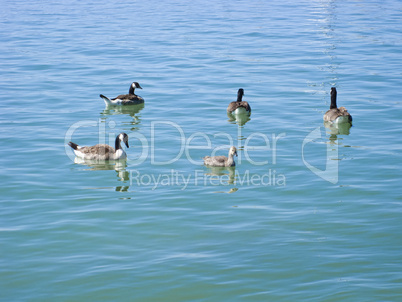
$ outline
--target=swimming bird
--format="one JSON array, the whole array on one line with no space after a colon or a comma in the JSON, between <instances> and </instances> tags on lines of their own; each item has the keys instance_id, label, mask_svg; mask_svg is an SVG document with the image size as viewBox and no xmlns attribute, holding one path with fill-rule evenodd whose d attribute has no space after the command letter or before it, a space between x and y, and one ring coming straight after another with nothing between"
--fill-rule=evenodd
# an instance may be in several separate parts
<instances>
[{"instance_id":1,"label":"swimming bird","mask_svg":"<svg viewBox=\"0 0 402 302\"><path fill-rule=\"evenodd\" d=\"M323 118L325 122L346 123L351 123L352 121L352 117L348 112L345 107L343 107L337 108L337 102L336 104L337 96L337 91L335 87L332 87L330 92L331 98L331 102L330 109L325 113Z\"/></svg>"},{"instance_id":2,"label":"swimming bird","mask_svg":"<svg viewBox=\"0 0 402 302\"><path fill-rule=\"evenodd\" d=\"M120 95L112 99L109 98L101 94L100 93L100 97L104 100L106 105L131 105L144 103L144 99L141 97L135 94L134 92L136 88L142 89L138 82L133 82L130 87L129 92L128 94Z\"/></svg>"},{"instance_id":3,"label":"swimming bird","mask_svg":"<svg viewBox=\"0 0 402 302\"><path fill-rule=\"evenodd\" d=\"M235 166L235 164L233 156L236 155L237 157L237 152L236 147L232 146L229 151L228 157L224 156L212 156L214 157L207 156L203 158L204 162L204 165L218 167L230 167Z\"/></svg>"},{"instance_id":4,"label":"swimming bird","mask_svg":"<svg viewBox=\"0 0 402 302\"><path fill-rule=\"evenodd\" d=\"M228 113L237 114L251 113L251 108L247 101L242 101L242 98L244 94L244 89L240 88L238 91L237 97L237 101L231 102L228 107L227 110Z\"/></svg>"},{"instance_id":5,"label":"swimming bird","mask_svg":"<svg viewBox=\"0 0 402 302\"><path fill-rule=\"evenodd\" d=\"M121 133L116 137L115 144L115 148L105 144L99 144L92 146L80 146L72 142L67 143L69 146L74 149L74 152L77 157L89 160L102 160L100 161L115 160L126 159L127 156L121 145L122 140L129 149L128 139L128 135L125 133Z\"/></svg>"}]
</instances>

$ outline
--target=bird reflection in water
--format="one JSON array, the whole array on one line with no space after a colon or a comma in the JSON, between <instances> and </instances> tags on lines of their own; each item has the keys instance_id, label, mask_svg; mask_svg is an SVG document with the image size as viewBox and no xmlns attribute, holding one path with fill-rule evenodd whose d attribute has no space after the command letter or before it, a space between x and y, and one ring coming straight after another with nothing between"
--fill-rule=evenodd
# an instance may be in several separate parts
<instances>
[{"instance_id":1,"label":"bird reflection in water","mask_svg":"<svg viewBox=\"0 0 402 302\"><path fill-rule=\"evenodd\" d=\"M331 143L335 143L336 140L338 140L338 135L349 135L350 133L350 128L353 126L349 123L340 123L338 124L330 122L324 122L324 125L327 130L327 132L330 136L329 139Z\"/></svg>"},{"instance_id":2,"label":"bird reflection in water","mask_svg":"<svg viewBox=\"0 0 402 302\"><path fill-rule=\"evenodd\" d=\"M130 116L135 118L135 115L139 113L144 107L144 103L140 104L134 105L116 106L118 105L110 105L106 106L104 110L102 112L103 115L111 115L126 114Z\"/></svg>"},{"instance_id":3,"label":"bird reflection in water","mask_svg":"<svg viewBox=\"0 0 402 302\"><path fill-rule=\"evenodd\" d=\"M85 170L91 171L108 170L115 170L116 172L117 180L125 183L130 180L130 173L126 169L127 165L126 160L112 161L87 160L75 156L74 163L77 164L84 165L90 168ZM129 190L129 186L117 186L115 190L121 192Z\"/></svg>"},{"instance_id":4,"label":"bird reflection in water","mask_svg":"<svg viewBox=\"0 0 402 302\"><path fill-rule=\"evenodd\" d=\"M108 116L115 115L127 115L133 118L133 119L130 123L132 126L131 131L133 131L138 130L138 129L137 125L141 123L141 115L137 115L145 106L143 102L142 104L132 105L116 106L118 105L110 105L106 106L104 110L101 113L102 116L105 116L101 119L106 120Z\"/></svg>"},{"instance_id":5,"label":"bird reflection in water","mask_svg":"<svg viewBox=\"0 0 402 302\"><path fill-rule=\"evenodd\" d=\"M233 185L234 184L236 175L235 174L235 166L227 167L215 167L207 166L208 172L205 173L207 181L209 179L208 183L216 185L220 185L225 186L229 184ZM217 191L213 193L232 193L236 192L239 188L232 188L228 191Z\"/></svg>"},{"instance_id":6,"label":"bird reflection in water","mask_svg":"<svg viewBox=\"0 0 402 302\"><path fill-rule=\"evenodd\" d=\"M227 115L229 119L228 122L232 123L233 124L237 124L240 126L244 126L251 118L250 119L250 114L246 113L242 114L234 114L227 112Z\"/></svg>"}]
</instances>

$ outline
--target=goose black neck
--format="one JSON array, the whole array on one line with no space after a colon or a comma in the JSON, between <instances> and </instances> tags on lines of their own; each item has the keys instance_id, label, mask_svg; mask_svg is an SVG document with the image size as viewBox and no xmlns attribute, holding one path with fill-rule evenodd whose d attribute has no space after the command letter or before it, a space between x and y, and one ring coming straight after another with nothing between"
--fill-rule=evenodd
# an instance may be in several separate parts
<instances>
[{"instance_id":1,"label":"goose black neck","mask_svg":"<svg viewBox=\"0 0 402 302\"><path fill-rule=\"evenodd\" d=\"M337 96L337 92L335 88L331 88L331 102L330 109L336 109L337 107L337 102L336 104Z\"/></svg>"},{"instance_id":2,"label":"goose black neck","mask_svg":"<svg viewBox=\"0 0 402 302\"><path fill-rule=\"evenodd\" d=\"M121 146L120 136L119 134L116 138L115 143L115 150L117 151L118 149L122 149Z\"/></svg>"},{"instance_id":3,"label":"goose black neck","mask_svg":"<svg viewBox=\"0 0 402 302\"><path fill-rule=\"evenodd\" d=\"M132 86L130 86L129 93L130 94L134 95L135 88Z\"/></svg>"},{"instance_id":4,"label":"goose black neck","mask_svg":"<svg viewBox=\"0 0 402 302\"><path fill-rule=\"evenodd\" d=\"M242 89L239 89L237 96L237 102L241 102L242 100L243 95L244 93Z\"/></svg>"}]
</instances>

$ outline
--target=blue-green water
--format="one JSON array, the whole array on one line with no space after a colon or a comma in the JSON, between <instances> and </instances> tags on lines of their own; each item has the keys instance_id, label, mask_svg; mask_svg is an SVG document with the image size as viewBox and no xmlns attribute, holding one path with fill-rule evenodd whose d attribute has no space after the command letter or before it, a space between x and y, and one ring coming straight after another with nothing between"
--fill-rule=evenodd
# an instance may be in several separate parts
<instances>
[{"instance_id":1,"label":"blue-green water","mask_svg":"<svg viewBox=\"0 0 402 302\"><path fill-rule=\"evenodd\" d=\"M402 297L402 222L401 155L402 3L398 1L243 1L185 2L171 0L115 3L109 1L58 3L47 1L0 1L0 134L1 142L0 253L0 300L7 301L400 301ZM66 145L70 139L79 144L113 143L115 136L124 131L131 137L126 165L85 165L74 163L73 151ZM322 117L329 106L329 90L334 85L338 90L338 104L347 108L354 118L353 127L340 132L324 128ZM132 81L138 81L144 90L135 91L145 99L145 106L121 109L106 109L99 93L112 97L127 92ZM225 110L241 86L253 110L250 120L244 124L229 120ZM215 170L203 166L201 158L214 152L226 155L230 145L237 146L239 155L235 170Z\"/></svg>"}]
</instances>

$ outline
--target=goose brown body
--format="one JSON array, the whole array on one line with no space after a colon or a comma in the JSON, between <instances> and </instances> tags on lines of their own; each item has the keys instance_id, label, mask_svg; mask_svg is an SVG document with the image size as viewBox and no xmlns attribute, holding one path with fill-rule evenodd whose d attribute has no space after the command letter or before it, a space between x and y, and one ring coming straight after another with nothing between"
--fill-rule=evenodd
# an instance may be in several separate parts
<instances>
[{"instance_id":1,"label":"goose brown body","mask_svg":"<svg viewBox=\"0 0 402 302\"><path fill-rule=\"evenodd\" d=\"M117 97L111 99L101 94L100 93L100 97L104 100L106 105L132 105L144 103L144 99L142 97L135 94L135 89L137 88L142 89L138 82L133 82L130 86L129 93L127 94L118 95Z\"/></svg>"},{"instance_id":2,"label":"goose brown body","mask_svg":"<svg viewBox=\"0 0 402 302\"><path fill-rule=\"evenodd\" d=\"M204 162L204 164L208 166L221 167L228 167L235 166L235 164L233 156L236 155L237 157L237 152L236 147L232 146L229 151L228 157L224 156L216 156L210 157L212 156L207 156L203 158Z\"/></svg>"},{"instance_id":3,"label":"goose brown body","mask_svg":"<svg viewBox=\"0 0 402 302\"><path fill-rule=\"evenodd\" d=\"M352 121L352 117L345 107L343 107L337 108L337 102L336 104L337 98L337 91L335 87L331 87L331 103L330 108L324 115L323 119L327 122L347 122L351 123Z\"/></svg>"},{"instance_id":4,"label":"goose brown body","mask_svg":"<svg viewBox=\"0 0 402 302\"><path fill-rule=\"evenodd\" d=\"M115 144L115 148L112 147L106 144L99 144L92 146L80 146L72 142L69 142L69 146L74 149L74 154L78 157L89 160L98 160L103 161L112 160L125 159L127 156L121 146L121 141L123 141L129 149L128 141L128 137L126 133L121 133L116 137Z\"/></svg>"},{"instance_id":5,"label":"goose brown body","mask_svg":"<svg viewBox=\"0 0 402 302\"><path fill-rule=\"evenodd\" d=\"M231 102L228 107L227 110L228 113L235 113L237 109L242 109L248 113L251 113L251 108L247 101L243 101L242 98L244 94L244 90L241 88L238 90L237 101Z\"/></svg>"}]
</instances>

